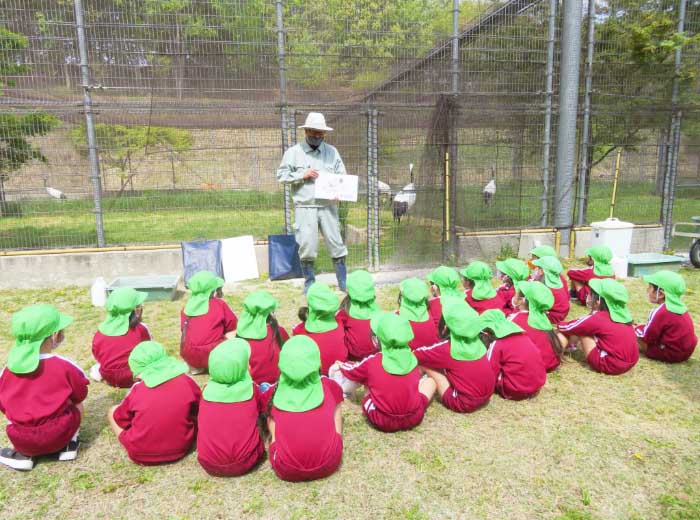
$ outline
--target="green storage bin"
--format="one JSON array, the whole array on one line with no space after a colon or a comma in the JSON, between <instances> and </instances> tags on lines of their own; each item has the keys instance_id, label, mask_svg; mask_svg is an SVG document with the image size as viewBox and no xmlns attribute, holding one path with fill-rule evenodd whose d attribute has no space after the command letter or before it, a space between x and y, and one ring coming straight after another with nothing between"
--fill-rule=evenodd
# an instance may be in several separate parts
<instances>
[{"instance_id":1,"label":"green storage bin","mask_svg":"<svg viewBox=\"0 0 700 520\"><path fill-rule=\"evenodd\" d=\"M684 262L684 258L678 256L655 253L640 253L638 254L631 254L627 256L628 264L628 276L639 278L653 273L662 270L678 271Z\"/></svg>"},{"instance_id":2,"label":"green storage bin","mask_svg":"<svg viewBox=\"0 0 700 520\"><path fill-rule=\"evenodd\" d=\"M179 275L150 275L148 276L132 276L118 277L108 285L107 292L110 293L114 290L121 287L130 287L136 290L149 293L146 301L169 301L173 299L179 280Z\"/></svg>"}]
</instances>

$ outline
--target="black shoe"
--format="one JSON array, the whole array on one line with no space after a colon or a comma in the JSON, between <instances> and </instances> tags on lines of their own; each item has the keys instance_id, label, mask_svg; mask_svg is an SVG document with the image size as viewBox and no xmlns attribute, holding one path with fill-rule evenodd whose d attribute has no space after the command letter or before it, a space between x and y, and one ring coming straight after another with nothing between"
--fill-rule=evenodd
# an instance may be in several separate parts
<instances>
[{"instance_id":1,"label":"black shoe","mask_svg":"<svg viewBox=\"0 0 700 520\"><path fill-rule=\"evenodd\" d=\"M65 448L59 452L58 459L60 461L71 461L76 459L80 443L79 439L77 440L71 440Z\"/></svg>"},{"instance_id":2,"label":"black shoe","mask_svg":"<svg viewBox=\"0 0 700 520\"><path fill-rule=\"evenodd\" d=\"M33 458L21 454L11 448L3 448L0 452L0 463L13 469L21 471L28 471L33 469L34 463Z\"/></svg>"}]
</instances>

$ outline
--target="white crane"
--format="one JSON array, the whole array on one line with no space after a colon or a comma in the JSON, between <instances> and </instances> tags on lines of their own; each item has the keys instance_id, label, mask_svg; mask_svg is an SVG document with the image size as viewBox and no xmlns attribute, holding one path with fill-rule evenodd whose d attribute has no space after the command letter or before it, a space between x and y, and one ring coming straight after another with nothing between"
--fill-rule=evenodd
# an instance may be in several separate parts
<instances>
[{"instance_id":1,"label":"white crane","mask_svg":"<svg viewBox=\"0 0 700 520\"><path fill-rule=\"evenodd\" d=\"M416 199L416 192L413 174L413 163L409 164L410 183L404 186L394 198L392 207L394 220L400 223L401 217L406 214L415 205Z\"/></svg>"},{"instance_id":2,"label":"white crane","mask_svg":"<svg viewBox=\"0 0 700 520\"><path fill-rule=\"evenodd\" d=\"M488 206L491 202L492 199L496 192L496 186L495 179L491 177L491 179L484 187L482 191L483 195L484 204Z\"/></svg>"},{"instance_id":3,"label":"white crane","mask_svg":"<svg viewBox=\"0 0 700 520\"><path fill-rule=\"evenodd\" d=\"M55 199L60 200L64 200L68 198L61 190L48 186L48 176L44 176L43 181L45 190L49 196Z\"/></svg>"}]
</instances>

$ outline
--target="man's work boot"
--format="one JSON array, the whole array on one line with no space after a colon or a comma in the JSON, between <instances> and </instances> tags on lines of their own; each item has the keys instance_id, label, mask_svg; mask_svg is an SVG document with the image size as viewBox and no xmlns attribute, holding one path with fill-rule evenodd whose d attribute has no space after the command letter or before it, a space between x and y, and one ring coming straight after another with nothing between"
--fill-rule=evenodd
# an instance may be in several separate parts
<instances>
[{"instance_id":1,"label":"man's work boot","mask_svg":"<svg viewBox=\"0 0 700 520\"><path fill-rule=\"evenodd\" d=\"M315 282L314 265L314 260L306 261L302 260L300 264L301 266L301 270L305 280L304 287L304 294L306 294L310 286Z\"/></svg>"},{"instance_id":2,"label":"man's work boot","mask_svg":"<svg viewBox=\"0 0 700 520\"><path fill-rule=\"evenodd\" d=\"M347 271L345 261L345 257L341 257L337 258L333 258L333 262L339 289L340 290L347 293L346 285Z\"/></svg>"}]
</instances>

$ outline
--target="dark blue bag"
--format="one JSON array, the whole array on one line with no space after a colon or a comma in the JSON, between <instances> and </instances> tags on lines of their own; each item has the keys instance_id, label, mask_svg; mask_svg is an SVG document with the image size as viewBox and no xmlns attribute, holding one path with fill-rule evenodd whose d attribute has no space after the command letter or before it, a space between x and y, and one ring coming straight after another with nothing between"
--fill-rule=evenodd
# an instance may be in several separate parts
<instances>
[{"instance_id":1,"label":"dark blue bag","mask_svg":"<svg viewBox=\"0 0 700 520\"><path fill-rule=\"evenodd\" d=\"M191 276L200 271L208 271L223 279L223 269L221 261L221 242L218 240L196 240L194 241L181 243L184 274L184 282L186 287Z\"/></svg>"},{"instance_id":2,"label":"dark blue bag","mask_svg":"<svg viewBox=\"0 0 700 520\"><path fill-rule=\"evenodd\" d=\"M299 248L294 235L283 235L268 235L269 271L270 280L284 280L296 278L302 278L302 274L299 256Z\"/></svg>"}]
</instances>

